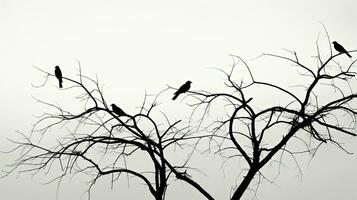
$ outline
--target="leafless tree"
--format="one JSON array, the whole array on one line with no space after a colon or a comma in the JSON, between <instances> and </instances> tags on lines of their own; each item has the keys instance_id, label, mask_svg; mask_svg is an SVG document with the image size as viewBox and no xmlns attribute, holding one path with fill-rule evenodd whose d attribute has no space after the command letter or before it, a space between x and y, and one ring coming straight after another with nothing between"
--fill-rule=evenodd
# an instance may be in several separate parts
<instances>
[{"instance_id":1,"label":"leafless tree","mask_svg":"<svg viewBox=\"0 0 357 200\"><path fill-rule=\"evenodd\" d=\"M112 184L125 174L129 177L141 180L148 188L153 197L158 200L164 200L169 178L173 177L189 184L208 199L213 199L199 184L195 182L187 172L187 164L189 156L178 165L173 164L166 156L166 151L171 151L175 148L184 148L191 147L194 151L196 143L205 136L192 135L188 125L180 120L171 122L167 116L157 108L157 99L160 94L151 96L146 95L136 114L131 114L118 115L109 108L98 80L90 78L82 74L80 66L78 80L62 76L67 87L62 91L73 91L77 95L73 99L79 99L83 106L73 103L68 111L61 106L38 99L37 101L49 107L44 115L38 116L38 120L30 134L23 134L23 142L13 141L17 146L9 152L20 152L20 157L11 166L5 176L12 172L28 173L37 174L42 171L56 170L60 169L60 175L48 182L61 181L67 174L87 174L92 177L88 190L89 198L91 189L98 179L110 175ZM46 143L42 142L51 129L62 130L65 126L67 131L61 131L56 138L57 144ZM132 159L143 160L145 171L127 163ZM44 83L35 87L45 87L48 79L54 78L54 74L38 68L45 76ZM76 109L82 110L74 113Z\"/></svg>"},{"instance_id":2,"label":"leafless tree","mask_svg":"<svg viewBox=\"0 0 357 200\"><path fill-rule=\"evenodd\" d=\"M73 97L83 102L77 113L72 105L69 111L56 104L36 99L51 109L39 117L30 135L23 134L24 142L13 141L17 146L9 152L20 152L20 156L12 165L7 174L16 171L35 174L53 169L60 169L61 173L49 182L58 181L70 173L83 173L93 176L87 194L99 178L110 174L112 183L121 178L122 173L135 178L145 183L153 197L158 200L164 200L169 179L173 178L183 181L193 187L207 199L215 199L197 182L188 174L194 169L187 166L190 156L177 165L166 155L171 149L190 147L195 152L198 143L203 139L209 139L208 151L215 152L229 161L239 158L237 162L243 161L245 165L241 172L245 174L237 185L233 187L232 200L239 200L255 180L259 184L262 179L270 181L262 172L262 168L271 161L276 160L282 164L284 154L288 154L295 160L296 155L305 153L314 156L322 144L331 143L348 153L339 139L343 136L356 136L355 128L357 111L355 107L357 93L352 84L356 74L355 60L340 61L347 58L340 53L334 54L331 45L330 39L326 30L326 40L328 45L324 50L320 50L319 37L316 42L317 54L314 65L303 63L296 52L288 50L289 56L284 56L273 54L264 54L256 59L276 59L285 62L296 69L294 73L301 82L293 88L263 80L258 80L252 66L237 55L232 55L234 63L228 72L219 69L225 76L225 91L213 92L204 90L196 91L190 90L184 99L193 109L189 122L176 121L172 122L164 113L159 111L157 101L160 94L152 96L146 95L137 112L133 114L126 112L115 112L109 108L98 80L83 76L80 66L78 80L63 76L66 88L62 90L74 91L80 95ZM67 127L66 134L62 132L57 138L55 145L41 142L51 129ZM127 164L131 160L145 158L148 168L144 171ZM223 117L212 123L208 113L220 107L224 110ZM49 78L54 78L54 74L39 69L45 76L45 82L37 87L44 87ZM263 95L255 91L262 88L268 92ZM272 103L261 103L260 98L264 100L273 99ZM201 114L198 121L194 121L197 113ZM237 71L240 76L248 75L241 79L237 78ZM278 74L279 70L271 73ZM299 166L298 160L295 165Z\"/></svg>"},{"instance_id":3,"label":"leafless tree","mask_svg":"<svg viewBox=\"0 0 357 200\"><path fill-rule=\"evenodd\" d=\"M216 147L218 152L228 160L239 158L237 162L243 160L244 166L242 179L233 188L231 200L240 200L254 179L258 183L263 179L270 181L260 170L271 161L276 160L281 164L282 154L289 154L298 163L295 158L297 154L307 153L313 156L322 144L331 143L349 153L338 139L343 134L350 136L356 136L355 124L357 111L356 107L357 93L351 84L355 78L357 66L353 66L357 59L345 61L348 57L340 53L334 54L329 36L326 30L324 44L328 44L324 50L320 50L319 37L316 41L317 57L313 57L317 63L311 66L301 62L297 53L293 51L287 51L289 55L285 56L270 54L264 54L256 59L277 59L289 64L285 67L296 67L295 74L300 77L293 79L303 81L294 87L301 90L294 90L283 85L258 80L253 73L253 67L240 57L232 54L233 64L228 72L218 69L225 74L226 91L217 92L203 91L191 91L190 96L196 101L190 105L194 107L194 112L202 114L202 121L206 118L208 112L212 111L212 107L224 107L226 114L223 120L216 121L212 131L216 137L212 137L210 149ZM272 66L264 66L270 69L275 76L285 76L288 74L281 74ZM272 99L273 103L257 104L261 98L268 101ZM261 88L266 91L263 95L253 91ZM241 79L236 78L245 74L250 78ZM349 64L339 64L343 60ZM302 144L298 149L295 144ZM348 51L353 54L357 50Z\"/></svg>"}]
</instances>

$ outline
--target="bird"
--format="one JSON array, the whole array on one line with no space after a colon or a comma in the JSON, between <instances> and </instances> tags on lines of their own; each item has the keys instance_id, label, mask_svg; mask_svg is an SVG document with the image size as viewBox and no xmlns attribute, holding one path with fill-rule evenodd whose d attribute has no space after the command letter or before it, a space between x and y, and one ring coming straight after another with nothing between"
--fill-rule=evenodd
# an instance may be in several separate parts
<instances>
[{"instance_id":1,"label":"bird","mask_svg":"<svg viewBox=\"0 0 357 200\"><path fill-rule=\"evenodd\" d=\"M114 104L111 104L112 108L112 111L117 115L120 117L120 116L124 116L127 115L123 110Z\"/></svg>"},{"instance_id":2,"label":"bird","mask_svg":"<svg viewBox=\"0 0 357 200\"><path fill-rule=\"evenodd\" d=\"M344 47L335 41L333 41L333 43L335 50L339 52L340 53L344 53L351 58L353 57L347 52L347 51Z\"/></svg>"},{"instance_id":3,"label":"bird","mask_svg":"<svg viewBox=\"0 0 357 200\"><path fill-rule=\"evenodd\" d=\"M55 69L55 77L58 79L59 83L59 88L60 88L64 87L62 85L63 82L62 77L62 73L60 68L58 67L60 66L56 66Z\"/></svg>"},{"instance_id":4,"label":"bird","mask_svg":"<svg viewBox=\"0 0 357 200\"><path fill-rule=\"evenodd\" d=\"M190 81L188 81L184 84L174 93L174 98L173 96L172 100L175 100L179 95L184 93L188 91L189 90L191 85L189 85L193 82Z\"/></svg>"}]
</instances>

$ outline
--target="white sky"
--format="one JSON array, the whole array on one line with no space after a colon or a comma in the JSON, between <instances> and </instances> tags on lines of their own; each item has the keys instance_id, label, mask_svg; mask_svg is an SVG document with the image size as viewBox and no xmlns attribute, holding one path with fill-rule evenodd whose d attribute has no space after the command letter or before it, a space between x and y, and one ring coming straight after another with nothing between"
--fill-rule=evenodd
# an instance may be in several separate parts
<instances>
[{"instance_id":1,"label":"white sky","mask_svg":"<svg viewBox=\"0 0 357 200\"><path fill-rule=\"evenodd\" d=\"M177 86L191 79L193 89L208 89L222 83L219 74L207 69L211 67L219 67L225 69L232 63L228 54L237 54L249 60L264 52L283 53L283 48L295 50L306 58L310 58L315 52L314 42L322 28L319 22L323 22L329 31L332 40L337 40L348 49L357 48L357 16L355 0L317 1L305 0L239 1L195 1L191 0L171 1L75 1L68 0L51 1L0 0L0 90L2 94L0 100L1 122L0 151L9 146L5 138L12 137L16 130L26 132L34 121L33 115L39 113L43 107L35 104L31 95L60 102L60 91L52 92L57 86L55 81L47 86L48 90L40 92L30 84L41 82L41 74L32 67L33 65L52 71L55 65L59 65L65 75L74 75L76 71L76 59L80 60L85 73L93 77L97 74L106 87L107 97L110 101L120 101L125 106L133 110L141 101L146 90L152 93L162 90L168 85ZM309 166L303 165L304 175L301 181L296 177L297 171L292 167L287 167L274 185L262 184L258 194L260 199L268 200L279 199L322 199L326 200L345 199L355 199L355 185L357 185L357 157L347 155L331 146L325 146ZM30 179L26 176L16 177L12 176L0 181L0 193L2 199L55 199L55 185L42 186L39 179ZM58 199L78 199L84 187L73 185L62 189ZM93 195L93 199L101 199L102 195L116 200L118 192L109 191L109 185L103 185ZM259 72L274 78L279 78L270 67L266 66ZM224 189L212 193L218 197L226 198L231 181ZM353 153L357 153L356 138L345 143ZM11 157L1 155L0 168L10 161ZM119 194L125 199L141 193L131 194L123 192ZM134 184L128 191L137 191ZM226 183L217 183L216 188ZM170 199L181 199L172 195ZM193 192L194 197L201 198Z\"/></svg>"}]
</instances>

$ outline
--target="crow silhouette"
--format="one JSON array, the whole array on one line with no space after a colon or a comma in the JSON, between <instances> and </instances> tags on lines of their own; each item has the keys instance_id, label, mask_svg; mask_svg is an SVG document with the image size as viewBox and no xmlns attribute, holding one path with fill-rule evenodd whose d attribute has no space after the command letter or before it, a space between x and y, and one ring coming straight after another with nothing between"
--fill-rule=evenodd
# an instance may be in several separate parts
<instances>
[{"instance_id":1,"label":"crow silhouette","mask_svg":"<svg viewBox=\"0 0 357 200\"><path fill-rule=\"evenodd\" d=\"M335 50L339 52L340 53L344 53L351 58L353 57L347 52L347 51L344 47L335 41L333 41L333 43Z\"/></svg>"},{"instance_id":2,"label":"crow silhouette","mask_svg":"<svg viewBox=\"0 0 357 200\"><path fill-rule=\"evenodd\" d=\"M62 88L62 84L63 82L62 77L62 73L60 68L58 67L60 66L56 66L55 69L55 77L58 79L59 83L59 88Z\"/></svg>"},{"instance_id":3,"label":"crow silhouette","mask_svg":"<svg viewBox=\"0 0 357 200\"><path fill-rule=\"evenodd\" d=\"M175 100L179 95L184 93L188 91L189 90L191 85L189 85L193 82L190 81L188 81L184 84L174 93L174 98L173 96L172 100Z\"/></svg>"},{"instance_id":4,"label":"crow silhouette","mask_svg":"<svg viewBox=\"0 0 357 200\"><path fill-rule=\"evenodd\" d=\"M114 104L111 104L112 108L112 111L117 115L120 117L120 116L124 116L127 115L123 110Z\"/></svg>"}]
</instances>

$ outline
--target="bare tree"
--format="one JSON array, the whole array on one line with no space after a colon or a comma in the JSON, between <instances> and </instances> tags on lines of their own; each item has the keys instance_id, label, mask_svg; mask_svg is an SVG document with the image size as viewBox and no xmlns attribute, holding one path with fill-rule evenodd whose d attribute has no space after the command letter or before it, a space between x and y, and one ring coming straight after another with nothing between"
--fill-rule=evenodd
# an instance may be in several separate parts
<instances>
[{"instance_id":1,"label":"bare tree","mask_svg":"<svg viewBox=\"0 0 357 200\"><path fill-rule=\"evenodd\" d=\"M343 134L350 136L356 136L355 124L357 111L356 107L357 91L350 85L356 74L355 58L346 65L340 64L338 58L346 59L345 55L340 57L341 53L334 54L329 36L326 30L326 39L328 46L324 51L320 50L319 37L316 41L317 54L316 58L316 65L309 66L300 61L297 53L293 51L286 51L292 56L284 56L272 54L264 54L257 59L269 58L283 61L290 64L286 67L296 67L297 71L296 75L300 76L301 84L296 86L301 90L286 89L286 86L257 80L250 65L239 56L232 55L234 63L228 72L219 69L226 77L225 85L228 92L193 91L189 95L196 100L191 105L196 113L203 113L201 120L205 119L212 106L222 106L226 111L226 117L222 120L217 121L213 126L213 135L210 148L217 147L217 151L229 161L239 157L238 161L244 160L243 176L237 187L233 187L232 200L239 200L250 186L252 181L256 180L258 186L261 179L270 180L260 171L266 164L276 158L280 164L283 154L290 154L298 165L295 155L306 153L313 156L322 144L329 143L336 145L344 151L349 153L338 139ZM273 106L269 103L261 104L253 103L261 99L274 99ZM248 74L249 81L237 80L238 75ZM267 91L264 95L252 91L262 88ZM278 76L280 72L269 66L274 75ZM289 144L303 144L298 149ZM357 51L348 51L352 53Z\"/></svg>"},{"instance_id":2,"label":"bare tree","mask_svg":"<svg viewBox=\"0 0 357 200\"><path fill-rule=\"evenodd\" d=\"M198 143L203 139L209 139L209 151L214 150L227 160L237 159L245 163L242 179L233 190L231 200L240 200L254 179L259 184L262 179L270 180L262 173L262 168L268 163L276 159L282 164L284 154L288 154L299 164L295 158L297 154L309 154L314 156L322 144L331 143L349 153L343 146L339 139L342 135L356 136L355 128L357 111L354 107L357 93L351 84L357 72L354 65L357 60L347 60L348 64L340 64L341 53L334 54L329 37L326 30L328 46L326 51L320 50L319 37L316 42L317 55L315 58L316 64L307 66L294 51L288 51L289 56L270 54L263 54L259 59L268 58L283 61L296 68L295 75L301 77L301 83L295 87L300 90L288 88L284 85L258 80L251 66L237 55L232 55L234 62L229 72L221 70L226 77L225 85L226 91L217 92L205 91L189 91L185 99L192 106L193 112L188 122L176 121L172 122L169 117L158 109L158 98L165 90L154 96L146 95L136 114L131 114L120 106L113 110L109 108L98 80L84 76L79 68L78 80L62 76L66 86L65 90L82 91L74 98L81 100L82 106L79 112L73 112L78 108L71 107L69 111L58 105L37 99L41 103L53 109L40 116L30 135L23 134L24 142L13 141L17 146L9 152L19 151L20 155L7 174L16 171L35 174L53 169L60 169L61 173L49 182L58 181L70 173L83 173L93 176L87 193L101 176L111 175L111 184L120 179L122 174L136 178L144 183L154 198L158 200L164 199L170 178L181 180L193 187L207 199L215 199L198 183L188 174L194 169L188 166L189 156L179 164L175 164L167 155L169 151L179 148L191 147L192 152L196 150ZM53 145L41 142L52 128L69 128L57 138L57 144ZM223 118L212 123L207 115L212 107L224 109ZM145 171L128 164L132 159L144 159L148 166ZM44 87L49 79L55 75L40 69L45 75L45 82L38 87ZM274 99L273 103L255 103L262 99ZM256 92L258 87L268 91L263 95ZM248 75L240 80L236 78L237 70L239 75ZM194 120L197 113L201 114L198 121ZM354 54L357 50L347 51ZM290 144L302 144L297 147ZM208 120L208 125L204 124Z\"/></svg>"},{"instance_id":3,"label":"bare tree","mask_svg":"<svg viewBox=\"0 0 357 200\"><path fill-rule=\"evenodd\" d=\"M37 99L37 101L49 107L48 111L39 117L30 135L23 134L24 142L13 141L17 146L9 152L18 151L21 155L11 167L7 174L16 171L20 173L29 173L36 174L42 171L56 170L60 169L60 175L48 182L60 181L65 176L71 173L87 174L93 177L87 192L89 197L92 187L100 177L110 175L112 184L125 174L129 177L141 180L147 187L154 198L158 200L164 200L169 178L174 177L189 184L208 199L213 199L206 191L187 174L187 164L189 156L178 165L174 165L166 156L166 151L171 151L175 148L183 148L192 147L193 151L197 142L205 136L193 135L188 125L180 120L171 122L167 116L157 108L157 99L161 93L152 96L146 95L136 114L131 115L124 112L119 113L110 109L98 81L83 75L79 66L78 80L73 79L63 76L63 80L67 86L63 91L72 90L78 95L78 88L81 94L74 97L82 102L81 112L75 113L72 111L79 108L74 104L67 110L58 105ZM57 144L45 143L41 142L50 129L56 128L58 130L64 126L68 130L56 137ZM145 171L127 163L134 159L143 160ZM49 78L54 78L53 74L38 68L45 76L45 82L38 87L44 87ZM179 123L184 124L179 127Z\"/></svg>"}]
</instances>

